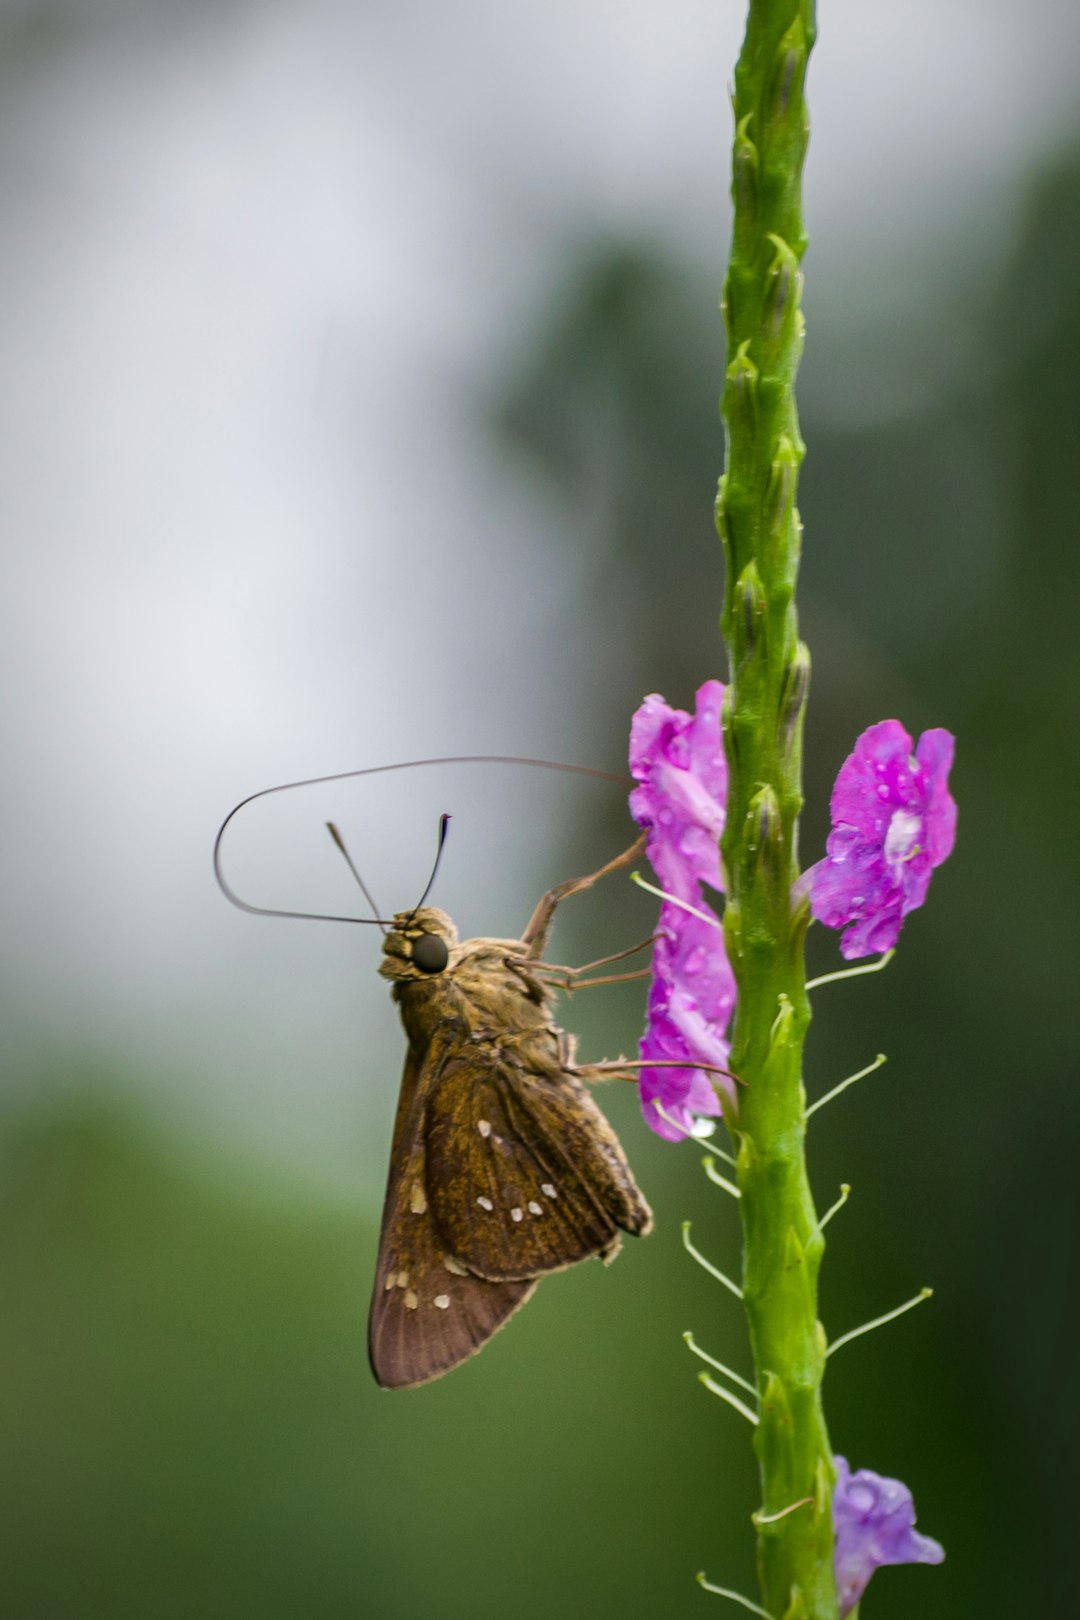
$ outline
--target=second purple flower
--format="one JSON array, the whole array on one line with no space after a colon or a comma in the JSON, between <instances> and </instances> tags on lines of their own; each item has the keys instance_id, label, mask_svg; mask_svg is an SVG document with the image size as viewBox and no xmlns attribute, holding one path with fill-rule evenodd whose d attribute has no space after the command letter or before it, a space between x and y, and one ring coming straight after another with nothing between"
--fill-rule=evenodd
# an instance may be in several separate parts
<instances>
[{"instance_id":1,"label":"second purple flower","mask_svg":"<svg viewBox=\"0 0 1080 1620\"><path fill-rule=\"evenodd\" d=\"M826 844L827 857L803 874L809 884L813 915L831 929L844 929L840 953L847 959L883 952L895 946L904 916L924 903L933 868L943 863L954 847L957 809L947 784L954 751L954 737L941 727L923 732L913 753L911 738L899 721L890 718L865 730L839 772L830 801L832 828Z\"/></svg>"}]
</instances>

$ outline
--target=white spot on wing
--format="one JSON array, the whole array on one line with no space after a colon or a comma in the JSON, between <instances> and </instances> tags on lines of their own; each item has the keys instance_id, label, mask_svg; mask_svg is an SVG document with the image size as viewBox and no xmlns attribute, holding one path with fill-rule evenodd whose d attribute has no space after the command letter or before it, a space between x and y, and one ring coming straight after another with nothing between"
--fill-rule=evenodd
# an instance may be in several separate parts
<instances>
[{"instance_id":1,"label":"white spot on wing","mask_svg":"<svg viewBox=\"0 0 1080 1620\"><path fill-rule=\"evenodd\" d=\"M405 1294L404 1301L405 1308L409 1310L415 1310L418 1306L418 1298L415 1292L411 1290Z\"/></svg>"},{"instance_id":2,"label":"white spot on wing","mask_svg":"<svg viewBox=\"0 0 1080 1620\"><path fill-rule=\"evenodd\" d=\"M484 1196L479 1196L476 1201L479 1207L489 1212L493 1210L493 1204L491 1200Z\"/></svg>"},{"instance_id":3,"label":"white spot on wing","mask_svg":"<svg viewBox=\"0 0 1080 1620\"><path fill-rule=\"evenodd\" d=\"M558 1196L556 1187L551 1182L546 1182L541 1185L541 1191L547 1198L552 1199Z\"/></svg>"},{"instance_id":4,"label":"white spot on wing","mask_svg":"<svg viewBox=\"0 0 1080 1620\"><path fill-rule=\"evenodd\" d=\"M435 1297L433 1302L436 1307L442 1310L448 1309L450 1302L450 1296L446 1294L440 1294Z\"/></svg>"},{"instance_id":5,"label":"white spot on wing","mask_svg":"<svg viewBox=\"0 0 1080 1620\"><path fill-rule=\"evenodd\" d=\"M480 1119L477 1126L478 1130L482 1137L486 1138L490 1136L492 1131L492 1125L485 1119Z\"/></svg>"},{"instance_id":6,"label":"white spot on wing","mask_svg":"<svg viewBox=\"0 0 1080 1620\"><path fill-rule=\"evenodd\" d=\"M397 1286L400 1288L407 1288L409 1283L409 1279L407 1271L401 1270L397 1276Z\"/></svg>"},{"instance_id":7,"label":"white spot on wing","mask_svg":"<svg viewBox=\"0 0 1080 1620\"><path fill-rule=\"evenodd\" d=\"M511 1216L513 1221L520 1222L523 1218L523 1210L519 1207L515 1207L511 1209Z\"/></svg>"},{"instance_id":8,"label":"white spot on wing","mask_svg":"<svg viewBox=\"0 0 1080 1620\"><path fill-rule=\"evenodd\" d=\"M543 1213L542 1206L534 1200L530 1200L528 1204L529 1211L534 1215L539 1215Z\"/></svg>"},{"instance_id":9,"label":"white spot on wing","mask_svg":"<svg viewBox=\"0 0 1080 1620\"><path fill-rule=\"evenodd\" d=\"M424 1214L427 1209L427 1202L423 1187L418 1182L412 1186L410 1198L410 1207L413 1213Z\"/></svg>"}]
</instances>

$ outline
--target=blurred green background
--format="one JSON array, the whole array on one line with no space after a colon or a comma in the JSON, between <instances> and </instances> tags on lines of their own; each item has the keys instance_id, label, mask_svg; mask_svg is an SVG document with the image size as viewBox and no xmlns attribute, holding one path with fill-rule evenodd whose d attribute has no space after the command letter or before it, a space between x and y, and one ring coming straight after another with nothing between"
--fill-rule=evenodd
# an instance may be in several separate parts
<instances>
[{"instance_id":1,"label":"blurred green background","mask_svg":"<svg viewBox=\"0 0 1080 1620\"><path fill-rule=\"evenodd\" d=\"M719 469L727 105L741 6L520 7L47 4L10 5L0 26L5 626L0 1391L5 1613L22 1620L365 1615L390 1620L719 1614L692 1573L752 1592L754 1470L745 1426L699 1387L681 1332L746 1367L735 1306L680 1250L682 1218L716 1262L738 1268L735 1216L698 1168L700 1151L651 1138L627 1089L601 1095L657 1214L657 1232L617 1261L554 1278L484 1354L435 1386L391 1396L373 1387L362 1344L401 1042L375 973L377 941L319 925L262 923L229 911L208 876L213 829L233 801L273 781L430 754L506 750L622 768L629 714L649 689L681 704L722 664L711 504ZM813 657L803 854L819 856L832 777L859 730L887 715L956 732L960 841L884 976L819 992L806 1065L811 1095L887 1050L890 1065L814 1120L811 1169L821 1204L855 1184L830 1232L822 1310L834 1335L932 1283L934 1303L840 1353L825 1388L833 1442L853 1463L904 1478L947 1563L878 1575L866 1617L1068 1613L1077 1420L1071 1348L1077 1211L1076 872L1076 369L1080 361L1080 138L1072 121L1079 26L1069 7L948 4L892 22L851 2L823 8L810 153L802 620ZM471 932L514 932L544 886L621 848L629 831L617 792L580 800L544 778L478 773L445 789L402 774L383 798L357 784L230 845L254 899L349 906L320 820L343 817L375 893L407 904L430 859L436 813L456 815L439 897ZM557 955L581 961L641 935L642 897L619 884L566 915ZM590 1054L630 1049L643 1002L633 985L566 1009ZM835 941L811 937L814 970L836 966Z\"/></svg>"}]
</instances>

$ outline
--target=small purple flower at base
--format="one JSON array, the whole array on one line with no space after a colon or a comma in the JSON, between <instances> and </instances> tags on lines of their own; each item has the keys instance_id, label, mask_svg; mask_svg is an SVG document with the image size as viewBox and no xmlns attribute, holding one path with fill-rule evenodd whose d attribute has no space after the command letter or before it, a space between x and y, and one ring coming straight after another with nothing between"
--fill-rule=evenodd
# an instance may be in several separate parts
<instances>
[{"instance_id":1,"label":"small purple flower at base","mask_svg":"<svg viewBox=\"0 0 1080 1620\"><path fill-rule=\"evenodd\" d=\"M909 1563L941 1564L946 1554L938 1542L914 1531L915 1513L911 1492L901 1482L864 1469L852 1474L844 1457L836 1456L837 1477L833 1502L833 1514L836 1537L835 1564L841 1620L848 1615L860 1599L874 1571L881 1566Z\"/></svg>"},{"instance_id":2,"label":"small purple flower at base","mask_svg":"<svg viewBox=\"0 0 1080 1620\"><path fill-rule=\"evenodd\" d=\"M954 737L944 729L924 731L913 754L911 738L897 720L885 720L865 731L839 772L830 801L832 829L826 844L827 857L803 875L809 886L813 915L830 928L844 929L840 951L846 960L883 952L895 946L904 916L925 901L932 869L944 862L954 846L957 810L947 784L954 751Z\"/></svg>"},{"instance_id":3,"label":"small purple flower at base","mask_svg":"<svg viewBox=\"0 0 1080 1620\"><path fill-rule=\"evenodd\" d=\"M722 930L702 894L702 881L718 891L722 886L718 843L724 823L727 777L720 725L723 685L709 680L697 692L695 715L672 709L658 694L647 697L632 719L629 766L639 785L630 796L630 812L646 833L649 859L665 893L701 913L700 917L667 900L662 906L654 951L646 1030L639 1047L642 1059L669 1062L682 1060L726 1068L729 1050L725 1034L735 1000L735 980L726 955ZM646 1121L659 1136L678 1141L695 1129L695 1117L718 1115L722 1108L713 1082L728 1084L700 1068L642 1069L639 1089Z\"/></svg>"}]
</instances>

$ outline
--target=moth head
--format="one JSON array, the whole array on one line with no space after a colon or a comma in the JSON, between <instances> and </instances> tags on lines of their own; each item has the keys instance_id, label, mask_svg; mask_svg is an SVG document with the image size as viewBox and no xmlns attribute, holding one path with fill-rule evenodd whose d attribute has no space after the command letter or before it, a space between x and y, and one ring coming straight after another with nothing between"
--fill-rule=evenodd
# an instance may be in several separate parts
<instances>
[{"instance_id":1,"label":"moth head","mask_svg":"<svg viewBox=\"0 0 1080 1620\"><path fill-rule=\"evenodd\" d=\"M438 909L428 907L396 914L391 928L384 938L383 947L384 957L379 970L383 976L394 979L436 979L448 966L451 952L460 940L450 916Z\"/></svg>"}]
</instances>

